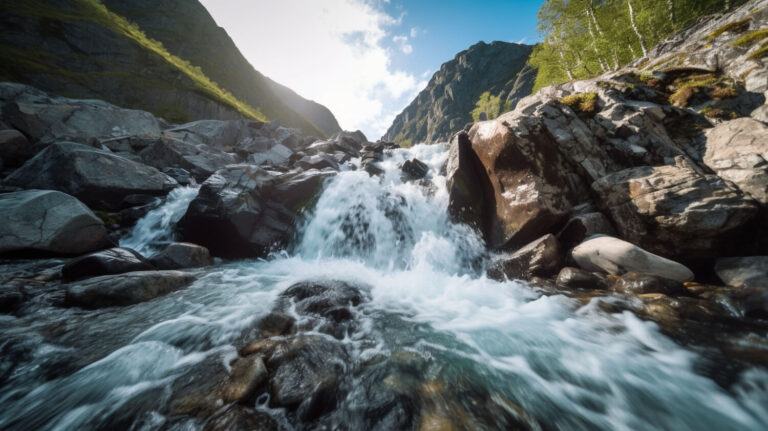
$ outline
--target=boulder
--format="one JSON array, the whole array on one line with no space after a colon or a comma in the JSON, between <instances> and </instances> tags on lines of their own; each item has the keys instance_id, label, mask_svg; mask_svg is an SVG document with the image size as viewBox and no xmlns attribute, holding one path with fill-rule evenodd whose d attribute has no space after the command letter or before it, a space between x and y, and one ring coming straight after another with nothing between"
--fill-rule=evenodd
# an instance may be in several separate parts
<instances>
[{"instance_id":1,"label":"boulder","mask_svg":"<svg viewBox=\"0 0 768 431\"><path fill-rule=\"evenodd\" d=\"M9 129L4 130L0 130L0 158L3 167L17 167L34 155L34 149L25 136L17 130Z\"/></svg>"},{"instance_id":2,"label":"boulder","mask_svg":"<svg viewBox=\"0 0 768 431\"><path fill-rule=\"evenodd\" d=\"M148 112L121 108L99 100L81 100L50 96L34 88L18 84L3 83L3 93L12 96L2 105L2 115L3 121L20 131L38 145L43 146L56 142L67 141L86 143L93 139L106 139L130 135L160 136L160 127L156 118Z\"/></svg>"},{"instance_id":3,"label":"boulder","mask_svg":"<svg viewBox=\"0 0 768 431\"><path fill-rule=\"evenodd\" d=\"M495 264L489 271L489 277L499 280L503 280L505 276L510 279L529 279L533 277L548 277L557 273L563 265L563 257L561 248L557 239L552 234L548 234L534 241L510 255L499 260Z\"/></svg>"},{"instance_id":4,"label":"boulder","mask_svg":"<svg viewBox=\"0 0 768 431\"><path fill-rule=\"evenodd\" d=\"M296 162L296 166L304 170L315 169L321 170L326 169L339 170L339 163L332 155L322 154L317 154L315 155L305 156Z\"/></svg>"},{"instance_id":5,"label":"boulder","mask_svg":"<svg viewBox=\"0 0 768 431\"><path fill-rule=\"evenodd\" d=\"M254 430L269 431L278 431L280 428L278 422L267 413L261 410L257 410L238 404L234 404L222 412L218 412L207 421L201 430L206 431L250 431Z\"/></svg>"},{"instance_id":6,"label":"boulder","mask_svg":"<svg viewBox=\"0 0 768 431\"><path fill-rule=\"evenodd\" d=\"M195 244L187 243L172 243L160 252L149 259L158 269L166 270L192 268L198 268L212 265L213 261L207 248Z\"/></svg>"},{"instance_id":7,"label":"boulder","mask_svg":"<svg viewBox=\"0 0 768 431\"><path fill-rule=\"evenodd\" d=\"M69 284L66 289L66 299L69 304L86 308L97 308L115 306L124 306L144 302L180 289L192 283L196 279L192 275L177 271L140 271L114 275L105 275Z\"/></svg>"},{"instance_id":8,"label":"boulder","mask_svg":"<svg viewBox=\"0 0 768 431\"><path fill-rule=\"evenodd\" d=\"M429 171L429 167L423 162L415 158L414 159L406 160L400 168L404 175L405 179L410 180L418 180L423 178L427 175Z\"/></svg>"},{"instance_id":9,"label":"boulder","mask_svg":"<svg viewBox=\"0 0 768 431\"><path fill-rule=\"evenodd\" d=\"M16 192L0 194L0 212L3 216L3 222L0 226L0 253L37 252L67 255L76 255L108 247L109 243L104 223L76 198L57 191L43 190L28 190Z\"/></svg>"},{"instance_id":10,"label":"boulder","mask_svg":"<svg viewBox=\"0 0 768 431\"><path fill-rule=\"evenodd\" d=\"M694 277L693 272L683 265L649 252L629 242L605 235L598 235L589 238L574 248L571 254L576 263L583 269L588 271L603 272L613 275L619 275L629 272L635 272L655 275L680 282L691 281Z\"/></svg>"},{"instance_id":11,"label":"boulder","mask_svg":"<svg viewBox=\"0 0 768 431\"><path fill-rule=\"evenodd\" d=\"M66 264L61 269L63 280L75 280L83 278L105 275L120 274L135 271L146 271L155 269L154 265L148 261L136 251L125 248L111 248L77 258Z\"/></svg>"},{"instance_id":12,"label":"boulder","mask_svg":"<svg viewBox=\"0 0 768 431\"><path fill-rule=\"evenodd\" d=\"M614 291L621 293L637 295L641 294L658 293L666 295L676 295L684 292L684 288L680 281L672 280L656 275L631 272L623 275L613 283L613 287Z\"/></svg>"},{"instance_id":13,"label":"boulder","mask_svg":"<svg viewBox=\"0 0 768 431\"><path fill-rule=\"evenodd\" d=\"M615 230L605 215L599 212L591 212L583 214L578 214L571 217L557 235L557 237L564 249L570 249L581 243L588 237L600 234L615 235Z\"/></svg>"},{"instance_id":14,"label":"boulder","mask_svg":"<svg viewBox=\"0 0 768 431\"><path fill-rule=\"evenodd\" d=\"M728 286L737 287L757 287L768 288L768 256L751 256L747 257L730 257L717 259L714 269L719 278Z\"/></svg>"},{"instance_id":15,"label":"boulder","mask_svg":"<svg viewBox=\"0 0 768 431\"><path fill-rule=\"evenodd\" d=\"M578 268L570 267L564 267L558 274L556 280L556 286L560 288L569 289L596 290L604 290L609 288L609 284L605 276L601 274L587 271Z\"/></svg>"},{"instance_id":16,"label":"boulder","mask_svg":"<svg viewBox=\"0 0 768 431\"><path fill-rule=\"evenodd\" d=\"M537 120L511 116L496 120L477 123L470 129L468 136L473 150L483 167L481 172L487 175L493 191L493 205L486 237L486 241L491 248L500 249L521 246L562 225L566 220L572 208L582 197L586 197L586 191L579 178L572 171L567 161L560 155L556 142L536 126Z\"/></svg>"},{"instance_id":17,"label":"boulder","mask_svg":"<svg viewBox=\"0 0 768 431\"><path fill-rule=\"evenodd\" d=\"M631 168L604 177L594 183L592 187L599 197L599 204L610 216L620 236L652 252L667 256L677 256L688 259L709 258L726 255L734 248L741 249L754 242L750 224L755 220L759 209L757 203L716 176L699 174L693 167L679 158L676 165Z\"/></svg>"},{"instance_id":18,"label":"boulder","mask_svg":"<svg viewBox=\"0 0 768 431\"><path fill-rule=\"evenodd\" d=\"M304 208L313 203L321 189L325 178L334 172L312 170L300 173L279 174L250 165L231 165L218 171L202 184L198 196L191 202L187 211L178 224L183 240L207 247L213 255L232 258L265 256L272 248L287 245L295 237L297 218Z\"/></svg>"},{"instance_id":19,"label":"boulder","mask_svg":"<svg viewBox=\"0 0 768 431\"><path fill-rule=\"evenodd\" d=\"M292 150L285 146L279 144L274 146L267 151L262 153L256 153L251 156L251 163L258 165L267 165L276 166L286 164L293 154Z\"/></svg>"},{"instance_id":20,"label":"boulder","mask_svg":"<svg viewBox=\"0 0 768 431\"><path fill-rule=\"evenodd\" d=\"M236 163L238 159L232 155L205 144L190 142L170 137L164 136L138 154L144 164L160 169L171 167L184 169L190 172L196 180L203 181L217 170L227 165Z\"/></svg>"},{"instance_id":21,"label":"boulder","mask_svg":"<svg viewBox=\"0 0 768 431\"><path fill-rule=\"evenodd\" d=\"M764 206L768 205L768 125L750 118L742 118L722 123L706 132L706 149L703 159L704 163L722 178L732 182L743 192L759 202Z\"/></svg>"},{"instance_id":22,"label":"boulder","mask_svg":"<svg viewBox=\"0 0 768 431\"><path fill-rule=\"evenodd\" d=\"M179 185L184 186L196 185L197 183L194 177L191 176L190 172L181 168L167 167L163 169L162 168L162 172L175 180Z\"/></svg>"},{"instance_id":23,"label":"boulder","mask_svg":"<svg viewBox=\"0 0 768 431\"><path fill-rule=\"evenodd\" d=\"M7 177L4 183L25 188L35 188L59 190L75 196L91 207L99 209L119 209L120 204L126 196L132 194L164 195L179 185L176 181L156 169L115 155L111 153L75 143L57 143L49 146Z\"/></svg>"},{"instance_id":24,"label":"boulder","mask_svg":"<svg viewBox=\"0 0 768 431\"><path fill-rule=\"evenodd\" d=\"M482 173L482 166L476 155L472 150L471 143L466 132L460 132L451 140L446 168L447 187L449 196L448 211L453 221L466 224L483 233L487 232L488 227L486 221L485 213L490 211L490 207L493 203L491 186L486 175Z\"/></svg>"}]
</instances>

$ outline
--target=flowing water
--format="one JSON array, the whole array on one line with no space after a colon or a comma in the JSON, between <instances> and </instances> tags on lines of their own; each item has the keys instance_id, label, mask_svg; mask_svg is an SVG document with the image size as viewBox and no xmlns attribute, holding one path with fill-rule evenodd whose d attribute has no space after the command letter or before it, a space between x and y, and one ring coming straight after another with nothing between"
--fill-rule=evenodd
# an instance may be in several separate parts
<instances>
[{"instance_id":1,"label":"flowing water","mask_svg":"<svg viewBox=\"0 0 768 431\"><path fill-rule=\"evenodd\" d=\"M584 306L564 296L544 296L520 282L495 282L482 276L486 257L481 240L469 228L451 223L446 216L447 192L440 172L447 155L444 146L419 146L395 151L382 163L386 173L381 179L362 172L348 169L328 182L294 249L267 259L225 263L202 271L193 286L143 304L92 312L42 305L34 317L1 317L0 330L17 343L3 349L27 345L23 363L5 372L5 382L0 390L0 429L100 429L116 414L136 418L135 429L157 429L169 425L157 407L168 399L171 383L189 366L213 355L231 359L235 353L234 340L269 310L279 294L296 281L337 278L365 288L371 299L361 305L355 316L362 324L344 342L352 345L356 361L408 352L429 364L424 373L447 382L467 381L495 400L509 400L537 419L545 429L666 430L768 430L768 372L750 369L727 391L695 371L702 358L662 335L653 323L642 321L629 312L608 314L592 303ZM145 251L170 238L170 228L197 191L184 188L171 195L164 206L148 214L122 244ZM359 392L383 384L374 375L355 380L359 391L350 392L334 413L334 423L341 428L355 420L365 399ZM401 181L397 164L414 156L430 165L429 178L419 183ZM185 430L199 427L199 423L187 422Z\"/></svg>"}]
</instances>

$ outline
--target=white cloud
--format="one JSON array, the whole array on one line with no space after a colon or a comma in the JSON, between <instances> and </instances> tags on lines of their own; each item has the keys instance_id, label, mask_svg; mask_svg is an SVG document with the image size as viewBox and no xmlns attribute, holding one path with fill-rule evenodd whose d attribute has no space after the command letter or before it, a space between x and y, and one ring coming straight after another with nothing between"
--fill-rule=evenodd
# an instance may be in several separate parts
<instances>
[{"instance_id":1,"label":"white cloud","mask_svg":"<svg viewBox=\"0 0 768 431\"><path fill-rule=\"evenodd\" d=\"M399 24L405 13L396 18L382 11L372 2L364 0L241 0L201 0L219 25L225 28L243 54L256 69L307 98L323 104L331 110L345 129L361 129L372 140L379 138L389 125L384 121L392 118L404 104L402 99L418 91L421 82L412 74L392 68L391 61L392 52L383 45L390 39L390 30ZM392 39L403 53L409 54L413 49L406 36L394 36Z\"/></svg>"},{"instance_id":2,"label":"white cloud","mask_svg":"<svg viewBox=\"0 0 768 431\"><path fill-rule=\"evenodd\" d=\"M426 29L422 29L418 27L412 27L410 31L410 36L411 38L415 38L419 36L427 33L427 31Z\"/></svg>"}]
</instances>

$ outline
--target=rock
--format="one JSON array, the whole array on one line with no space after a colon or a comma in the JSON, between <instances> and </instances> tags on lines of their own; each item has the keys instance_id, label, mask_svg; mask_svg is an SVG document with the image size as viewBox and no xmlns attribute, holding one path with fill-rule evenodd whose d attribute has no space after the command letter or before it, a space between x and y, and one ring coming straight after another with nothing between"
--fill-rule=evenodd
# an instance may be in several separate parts
<instances>
[{"instance_id":1,"label":"rock","mask_svg":"<svg viewBox=\"0 0 768 431\"><path fill-rule=\"evenodd\" d=\"M207 421L204 426L202 431L251 431L255 430L266 431L276 431L280 429L279 424L265 412L256 410L240 405L234 405L221 412L216 414Z\"/></svg>"},{"instance_id":2,"label":"rock","mask_svg":"<svg viewBox=\"0 0 768 431\"><path fill-rule=\"evenodd\" d=\"M717 259L714 268L717 275L726 285L734 287L757 287L768 288L768 256L751 256L747 257L733 257Z\"/></svg>"},{"instance_id":3,"label":"rock","mask_svg":"<svg viewBox=\"0 0 768 431\"><path fill-rule=\"evenodd\" d=\"M461 132L452 139L449 149L448 160L446 164L446 171L447 185L449 197L448 210L453 221L466 224L483 233L487 232L488 228L485 217L486 207L492 205L492 188L486 176L481 173L482 165L473 151L468 136L465 132Z\"/></svg>"},{"instance_id":4,"label":"rock","mask_svg":"<svg viewBox=\"0 0 768 431\"><path fill-rule=\"evenodd\" d=\"M575 215L571 217L557 235L557 237L564 249L570 249L581 243L587 238L598 234L615 235L615 230L606 216L599 212L590 212L588 213Z\"/></svg>"},{"instance_id":5,"label":"rock","mask_svg":"<svg viewBox=\"0 0 768 431\"><path fill-rule=\"evenodd\" d=\"M2 120L19 131L41 146L62 141L71 141L85 144L94 139L106 139L129 135L160 136L160 128L157 119L148 112L121 108L99 100L79 100L50 96L34 88L18 84L3 83L4 87L12 87L14 95L11 99L7 99L2 107Z\"/></svg>"},{"instance_id":6,"label":"rock","mask_svg":"<svg viewBox=\"0 0 768 431\"><path fill-rule=\"evenodd\" d=\"M218 171L204 182L197 197L191 202L186 213L178 224L183 240L207 247L213 255L227 257L262 257L275 247L286 246L295 236L298 217L308 205L312 204L317 197L325 180L332 172L311 170L299 173L280 174L249 165L232 165Z\"/></svg>"},{"instance_id":7,"label":"rock","mask_svg":"<svg viewBox=\"0 0 768 431\"><path fill-rule=\"evenodd\" d=\"M198 268L212 265L213 263L209 250L205 247L189 243L172 243L159 253L153 256L149 260L159 269L166 270L192 268Z\"/></svg>"},{"instance_id":8,"label":"rock","mask_svg":"<svg viewBox=\"0 0 768 431\"><path fill-rule=\"evenodd\" d=\"M400 169L401 169L403 173L405 178L409 180L418 180L424 178L429 173L429 168L426 164L415 158L410 160L406 160L402 165Z\"/></svg>"},{"instance_id":9,"label":"rock","mask_svg":"<svg viewBox=\"0 0 768 431\"><path fill-rule=\"evenodd\" d=\"M600 197L599 203L610 216L620 236L652 252L667 256L677 256L689 259L718 257L728 253L733 249L746 247L755 240L749 232L758 212L757 203L715 176L699 174L689 165L679 160L677 165L631 168L601 178L591 186Z\"/></svg>"},{"instance_id":10,"label":"rock","mask_svg":"<svg viewBox=\"0 0 768 431\"><path fill-rule=\"evenodd\" d=\"M24 296L20 290L16 286L8 285L0 286L0 313L9 313L14 311L24 300Z\"/></svg>"},{"instance_id":11,"label":"rock","mask_svg":"<svg viewBox=\"0 0 768 431\"><path fill-rule=\"evenodd\" d=\"M572 250L572 257L583 270L605 272L612 275L619 275L629 272L635 272L655 275L680 282L693 280L694 276L693 272L683 265L665 258L650 253L635 245L623 240L605 235L598 235L587 239Z\"/></svg>"},{"instance_id":12,"label":"rock","mask_svg":"<svg viewBox=\"0 0 768 431\"><path fill-rule=\"evenodd\" d=\"M683 292L684 288L680 281L671 280L656 275L631 272L623 275L614 282L613 287L614 291L621 293L639 295L637 294L660 293L666 295L675 295Z\"/></svg>"},{"instance_id":13,"label":"rock","mask_svg":"<svg viewBox=\"0 0 768 431\"><path fill-rule=\"evenodd\" d=\"M742 118L721 123L706 133L706 151L703 158L704 163L724 179L733 182L742 191L765 206L768 206L768 125L750 118Z\"/></svg>"},{"instance_id":14,"label":"rock","mask_svg":"<svg viewBox=\"0 0 768 431\"><path fill-rule=\"evenodd\" d=\"M160 169L171 167L183 169L189 171L196 180L203 181L217 170L227 165L237 163L238 159L232 155L205 144L186 141L166 135L162 139L158 139L151 145L139 153L142 163Z\"/></svg>"},{"instance_id":15,"label":"rock","mask_svg":"<svg viewBox=\"0 0 768 431\"><path fill-rule=\"evenodd\" d=\"M489 270L489 276L494 279L503 280L505 276L510 279L529 279L533 277L546 277L554 275L563 265L563 257L560 245L557 239L552 234L547 234L529 244L512 254L497 261L493 268Z\"/></svg>"},{"instance_id":16,"label":"rock","mask_svg":"<svg viewBox=\"0 0 768 431\"><path fill-rule=\"evenodd\" d=\"M59 190L76 197L91 207L99 209L119 209L119 205L126 196L132 194L146 194L158 196L164 195L179 185L176 181L154 168L137 163L110 153L87 146L74 143L57 143L49 146L7 177L5 183L21 187Z\"/></svg>"},{"instance_id":17,"label":"rock","mask_svg":"<svg viewBox=\"0 0 768 431\"><path fill-rule=\"evenodd\" d=\"M3 167L17 167L33 156L35 152L28 140L23 134L16 130L10 129L0 130L0 160L2 160Z\"/></svg>"},{"instance_id":18,"label":"rock","mask_svg":"<svg viewBox=\"0 0 768 431\"><path fill-rule=\"evenodd\" d=\"M302 157L295 165L305 170L314 169L320 170L325 169L331 169L337 171L339 170L339 164L333 156L325 154L315 154L317 155L306 156Z\"/></svg>"},{"instance_id":19,"label":"rock","mask_svg":"<svg viewBox=\"0 0 768 431\"><path fill-rule=\"evenodd\" d=\"M348 132L344 131L338 133L328 140L324 141L318 141L311 144L305 151L309 154L316 154L321 153L332 154L338 151L346 154L352 157L359 157L363 146L367 144L367 139L363 133L359 131L353 132Z\"/></svg>"},{"instance_id":20,"label":"rock","mask_svg":"<svg viewBox=\"0 0 768 431\"><path fill-rule=\"evenodd\" d=\"M184 169L180 168L167 167L163 169L162 168L162 172L175 180L179 185L184 186L196 185L197 183L194 177L191 176L190 172Z\"/></svg>"},{"instance_id":21,"label":"rock","mask_svg":"<svg viewBox=\"0 0 768 431\"><path fill-rule=\"evenodd\" d=\"M82 254L107 247L109 243L104 223L83 204L73 197L57 191L43 190L28 190L16 192L0 194L0 212L3 216L3 222L0 226L0 253L37 252L68 255Z\"/></svg>"},{"instance_id":22,"label":"rock","mask_svg":"<svg viewBox=\"0 0 768 431\"><path fill-rule=\"evenodd\" d=\"M604 290L609 288L609 284L604 276L600 274L586 271L578 268L570 267L564 267L558 274L556 280L556 286L560 288L569 289L596 290Z\"/></svg>"},{"instance_id":23,"label":"rock","mask_svg":"<svg viewBox=\"0 0 768 431\"><path fill-rule=\"evenodd\" d=\"M586 197L586 190L578 177L573 174L569 164L559 153L557 143L523 118L512 116L475 124L468 134L473 149L483 167L482 172L487 175L493 190L494 206L491 213L485 216L490 217L486 241L490 247L500 249L521 246L562 225L566 220L572 208L582 197Z\"/></svg>"},{"instance_id":24,"label":"rock","mask_svg":"<svg viewBox=\"0 0 768 431\"><path fill-rule=\"evenodd\" d=\"M148 261L136 251L125 248L112 248L77 258L63 266L61 272L64 280L74 280L91 277L104 275L119 274L135 271L149 271L155 269L154 265Z\"/></svg>"},{"instance_id":25,"label":"rock","mask_svg":"<svg viewBox=\"0 0 768 431\"><path fill-rule=\"evenodd\" d=\"M180 289L192 283L196 279L192 275L177 271L140 271L114 275L101 276L69 284L66 291L66 300L70 304L87 308L97 308L115 306L125 306L147 301Z\"/></svg>"},{"instance_id":26,"label":"rock","mask_svg":"<svg viewBox=\"0 0 768 431\"><path fill-rule=\"evenodd\" d=\"M262 336L267 337L272 337L290 334L294 332L296 321L296 319L282 312L272 312L259 321L258 328Z\"/></svg>"},{"instance_id":27,"label":"rock","mask_svg":"<svg viewBox=\"0 0 768 431\"><path fill-rule=\"evenodd\" d=\"M269 151L262 153L256 153L251 156L251 162L256 165L269 165L276 166L285 164L294 153L287 147L279 144L272 147Z\"/></svg>"}]
</instances>

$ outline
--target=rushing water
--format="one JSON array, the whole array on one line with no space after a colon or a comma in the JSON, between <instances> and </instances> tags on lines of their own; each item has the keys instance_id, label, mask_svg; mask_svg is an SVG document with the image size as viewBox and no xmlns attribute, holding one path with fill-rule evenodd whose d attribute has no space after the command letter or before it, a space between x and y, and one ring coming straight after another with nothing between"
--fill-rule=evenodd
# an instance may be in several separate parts
<instances>
[{"instance_id":1,"label":"rushing water","mask_svg":"<svg viewBox=\"0 0 768 431\"><path fill-rule=\"evenodd\" d=\"M447 156L443 146L420 146L396 151L383 162L386 173L381 179L356 170L345 170L328 183L294 250L265 260L233 262L205 270L191 287L140 305L91 312L45 306L31 318L1 317L0 329L14 339L32 339L26 362L11 372L0 392L0 429L97 429L117 414L137 419L135 429L158 429L167 422L155 409L168 399L170 383L189 366L211 355L233 357L233 342L242 331L268 312L279 293L297 281L330 278L370 287L371 300L360 307L358 331L344 341L353 345L359 360L406 351L429 361L427 374L449 381L456 376L519 405L548 429L657 430L768 430L768 372L755 369L744 372L743 381L728 392L694 370L701 358L660 334L655 324L642 321L630 313L608 314L592 303L585 306L563 296L543 296L519 282L495 282L482 276L485 257L481 240L468 228L450 223L446 216L447 194L440 170ZM169 227L181 215L196 190L184 189L175 192L164 206L148 214L122 244L146 251L170 237ZM402 182L396 165L414 155L430 166L429 178L421 183ZM354 417L357 400L353 391L336 411L338 427ZM56 373L56 368L74 363L75 373ZM377 385L372 376L355 382L361 387Z\"/></svg>"}]
</instances>

